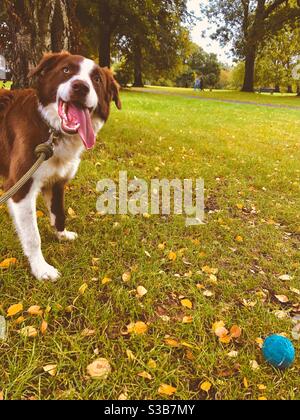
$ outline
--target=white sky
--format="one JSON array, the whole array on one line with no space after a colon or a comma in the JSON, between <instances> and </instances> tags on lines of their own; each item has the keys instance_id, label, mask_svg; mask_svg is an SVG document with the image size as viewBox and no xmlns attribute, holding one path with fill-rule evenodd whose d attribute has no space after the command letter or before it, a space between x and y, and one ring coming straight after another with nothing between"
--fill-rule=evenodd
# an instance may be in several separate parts
<instances>
[{"instance_id":1,"label":"white sky","mask_svg":"<svg viewBox=\"0 0 300 420\"><path fill-rule=\"evenodd\" d=\"M217 54L220 61L224 63L232 64L232 59L226 55L230 50L230 48L222 48L218 41L214 41L210 39L210 34L214 32L214 25L209 24L208 19L204 19L201 21L196 23L196 24L192 31L192 37L193 41L202 47L206 52L213 53ZM200 4L204 4L207 3L207 0L188 0L188 6L190 11L194 11L196 16L200 16ZM207 31L205 35L203 35L203 31Z\"/></svg>"}]
</instances>

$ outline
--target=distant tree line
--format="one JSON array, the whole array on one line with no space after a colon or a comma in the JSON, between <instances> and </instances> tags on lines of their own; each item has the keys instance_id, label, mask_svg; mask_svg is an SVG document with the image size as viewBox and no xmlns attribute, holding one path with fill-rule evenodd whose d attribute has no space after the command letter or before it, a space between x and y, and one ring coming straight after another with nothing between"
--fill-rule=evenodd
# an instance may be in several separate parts
<instances>
[{"instance_id":1,"label":"distant tree line","mask_svg":"<svg viewBox=\"0 0 300 420\"><path fill-rule=\"evenodd\" d=\"M190 40L190 29L196 19L194 15L188 11L187 0L33 0L2 0L0 14L0 53L5 56L11 71L15 87L28 85L27 75L30 68L37 64L44 52L65 50L89 56L98 61L101 66L113 67L120 82L125 85L143 86L145 82L159 84L167 84L181 86L192 86L197 76L202 78L206 88L238 86L245 91L253 91L257 85L273 85L278 90L285 85L291 92L295 87L300 88L293 80L293 70L299 55L300 0L209 0L198 4L202 6L202 15L218 26L213 36L223 44L232 46L232 53L239 64L233 71L221 64L215 54L209 54ZM238 75L242 77L242 83L238 82Z\"/></svg>"}]
</instances>

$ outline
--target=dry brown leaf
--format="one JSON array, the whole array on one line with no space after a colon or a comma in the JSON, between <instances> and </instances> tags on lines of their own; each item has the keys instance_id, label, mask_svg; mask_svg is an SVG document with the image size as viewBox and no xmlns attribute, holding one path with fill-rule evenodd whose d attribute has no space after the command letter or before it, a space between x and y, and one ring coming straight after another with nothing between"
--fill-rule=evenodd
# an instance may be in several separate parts
<instances>
[{"instance_id":1,"label":"dry brown leaf","mask_svg":"<svg viewBox=\"0 0 300 420\"><path fill-rule=\"evenodd\" d=\"M259 364L258 365L257 361L253 360L251 361L250 362L250 366L253 371L256 371L260 369Z\"/></svg>"},{"instance_id":2,"label":"dry brown leaf","mask_svg":"<svg viewBox=\"0 0 300 420\"><path fill-rule=\"evenodd\" d=\"M139 372L138 376L143 378L145 379L152 380L152 377L148 372L144 371L140 373Z\"/></svg>"},{"instance_id":3,"label":"dry brown leaf","mask_svg":"<svg viewBox=\"0 0 300 420\"><path fill-rule=\"evenodd\" d=\"M23 328L20 330L20 335L21 335L26 338L33 338L37 337L38 333L38 331L32 326L28 326Z\"/></svg>"},{"instance_id":4,"label":"dry brown leaf","mask_svg":"<svg viewBox=\"0 0 300 420\"><path fill-rule=\"evenodd\" d=\"M25 320L25 317L21 316L15 321L15 324L20 325L18 324L22 324Z\"/></svg>"},{"instance_id":5,"label":"dry brown leaf","mask_svg":"<svg viewBox=\"0 0 300 420\"><path fill-rule=\"evenodd\" d=\"M131 279L131 272L126 272L122 275L122 279L124 283L129 282Z\"/></svg>"},{"instance_id":6,"label":"dry brown leaf","mask_svg":"<svg viewBox=\"0 0 300 420\"><path fill-rule=\"evenodd\" d=\"M221 328L224 328L225 327L225 323L222 321L217 321L219 322L215 322L212 327L212 330L215 334L217 330Z\"/></svg>"},{"instance_id":7,"label":"dry brown leaf","mask_svg":"<svg viewBox=\"0 0 300 420\"><path fill-rule=\"evenodd\" d=\"M222 339L228 336L229 332L225 327L221 327L216 330L215 329L215 334L218 338Z\"/></svg>"},{"instance_id":8,"label":"dry brown leaf","mask_svg":"<svg viewBox=\"0 0 300 420\"><path fill-rule=\"evenodd\" d=\"M72 218L76 218L76 214L74 210L70 207L68 210L68 215Z\"/></svg>"},{"instance_id":9,"label":"dry brown leaf","mask_svg":"<svg viewBox=\"0 0 300 420\"><path fill-rule=\"evenodd\" d=\"M55 377L57 374L57 365L53 364L49 365L47 365L43 367L44 372L49 374L50 376Z\"/></svg>"},{"instance_id":10,"label":"dry brown leaf","mask_svg":"<svg viewBox=\"0 0 300 420\"><path fill-rule=\"evenodd\" d=\"M43 336L44 335L45 335L48 328L48 323L44 320L43 320L41 325L40 330Z\"/></svg>"},{"instance_id":11,"label":"dry brown leaf","mask_svg":"<svg viewBox=\"0 0 300 420\"><path fill-rule=\"evenodd\" d=\"M20 302L19 304L13 305L9 308L7 312L7 316L10 317L14 316L23 311L23 306Z\"/></svg>"},{"instance_id":12,"label":"dry brown leaf","mask_svg":"<svg viewBox=\"0 0 300 420\"><path fill-rule=\"evenodd\" d=\"M241 337L242 333L242 331L240 327L236 325L235 325L231 328L230 333L232 338L236 338L236 339Z\"/></svg>"},{"instance_id":13,"label":"dry brown leaf","mask_svg":"<svg viewBox=\"0 0 300 420\"><path fill-rule=\"evenodd\" d=\"M41 307L36 305L35 306L31 306L28 310L27 313L32 316L39 316L43 314L42 310L41 312Z\"/></svg>"},{"instance_id":14,"label":"dry brown leaf","mask_svg":"<svg viewBox=\"0 0 300 420\"><path fill-rule=\"evenodd\" d=\"M290 275L283 275L279 277L279 280L284 281L288 281L292 280L292 279Z\"/></svg>"},{"instance_id":15,"label":"dry brown leaf","mask_svg":"<svg viewBox=\"0 0 300 420\"><path fill-rule=\"evenodd\" d=\"M239 353L237 351L233 351L229 353L226 355L230 358L237 358Z\"/></svg>"},{"instance_id":16,"label":"dry brown leaf","mask_svg":"<svg viewBox=\"0 0 300 420\"><path fill-rule=\"evenodd\" d=\"M284 295L275 295L276 298L279 302L284 303L288 303L289 301L288 297Z\"/></svg>"},{"instance_id":17,"label":"dry brown leaf","mask_svg":"<svg viewBox=\"0 0 300 420\"><path fill-rule=\"evenodd\" d=\"M177 348L181 347L180 343L177 340L169 338L166 338L164 341L166 345L171 346L169 347Z\"/></svg>"},{"instance_id":18,"label":"dry brown leaf","mask_svg":"<svg viewBox=\"0 0 300 420\"><path fill-rule=\"evenodd\" d=\"M183 321L182 319L183 324L188 324L193 323L194 319L192 316L184 316Z\"/></svg>"},{"instance_id":19,"label":"dry brown leaf","mask_svg":"<svg viewBox=\"0 0 300 420\"><path fill-rule=\"evenodd\" d=\"M148 293L147 289L142 286L138 286L137 289L137 293L138 297L142 298L143 297Z\"/></svg>"},{"instance_id":20,"label":"dry brown leaf","mask_svg":"<svg viewBox=\"0 0 300 420\"><path fill-rule=\"evenodd\" d=\"M112 369L108 360L104 358L99 358L101 359L98 359L92 363L87 367L87 372L90 377L94 379L107 379L112 370Z\"/></svg>"},{"instance_id":21,"label":"dry brown leaf","mask_svg":"<svg viewBox=\"0 0 300 420\"><path fill-rule=\"evenodd\" d=\"M82 337L91 337L96 335L96 331L91 329L90 329L87 328L83 330L81 334Z\"/></svg>"},{"instance_id":22,"label":"dry brown leaf","mask_svg":"<svg viewBox=\"0 0 300 420\"><path fill-rule=\"evenodd\" d=\"M174 387L166 384L161 384L158 390L158 392L159 394L168 396L172 396L177 392L177 388Z\"/></svg>"}]
</instances>

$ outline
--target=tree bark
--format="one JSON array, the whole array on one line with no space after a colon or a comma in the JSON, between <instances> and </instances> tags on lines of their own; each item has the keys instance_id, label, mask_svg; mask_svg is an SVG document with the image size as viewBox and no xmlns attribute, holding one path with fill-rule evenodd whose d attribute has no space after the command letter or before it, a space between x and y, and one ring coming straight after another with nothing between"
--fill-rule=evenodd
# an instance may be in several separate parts
<instances>
[{"instance_id":1,"label":"tree bark","mask_svg":"<svg viewBox=\"0 0 300 420\"><path fill-rule=\"evenodd\" d=\"M53 1L49 0L16 0L14 1L4 0L5 14L7 18L7 23L9 27L9 36L12 47L8 49L6 56L7 63L11 70L14 88L23 88L28 87L29 83L27 75L32 67L37 65L45 52L67 50L72 50L76 40L71 36L72 30L72 21L74 17L72 12L74 5L74 0L57 0Z\"/></svg>"},{"instance_id":2,"label":"tree bark","mask_svg":"<svg viewBox=\"0 0 300 420\"><path fill-rule=\"evenodd\" d=\"M287 89L287 93L290 94L294 93L293 92L293 88L292 85L288 85Z\"/></svg>"},{"instance_id":3,"label":"tree bark","mask_svg":"<svg viewBox=\"0 0 300 420\"><path fill-rule=\"evenodd\" d=\"M111 68L111 39L112 35L111 22L112 17L111 14L111 10L109 4L107 0L100 0L99 11L99 17L100 25L99 30L100 34L99 45L99 63L101 67L106 67Z\"/></svg>"},{"instance_id":4,"label":"tree bark","mask_svg":"<svg viewBox=\"0 0 300 420\"><path fill-rule=\"evenodd\" d=\"M140 39L135 39L134 42L134 82L133 86L136 87L144 87L143 79L142 64L142 53L141 44L139 40Z\"/></svg>"},{"instance_id":5,"label":"tree bark","mask_svg":"<svg viewBox=\"0 0 300 420\"><path fill-rule=\"evenodd\" d=\"M257 50L255 45L249 45L247 49L245 64L245 75L244 82L242 90L244 92L254 92L254 86L255 68L256 54L256 50Z\"/></svg>"}]
</instances>

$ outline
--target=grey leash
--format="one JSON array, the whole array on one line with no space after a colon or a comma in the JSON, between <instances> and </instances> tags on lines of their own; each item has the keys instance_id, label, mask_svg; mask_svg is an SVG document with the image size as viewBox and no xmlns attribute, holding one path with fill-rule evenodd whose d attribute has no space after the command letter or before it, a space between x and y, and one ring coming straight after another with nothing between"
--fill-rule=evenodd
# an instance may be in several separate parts
<instances>
[{"instance_id":1,"label":"grey leash","mask_svg":"<svg viewBox=\"0 0 300 420\"><path fill-rule=\"evenodd\" d=\"M54 132L52 132L48 141L45 143L38 145L35 150L35 154L38 159L26 174L8 191L0 197L0 205L4 204L10 199L29 181L42 164L43 162L48 160L52 157L54 152L53 149L53 142L57 136Z\"/></svg>"}]
</instances>

